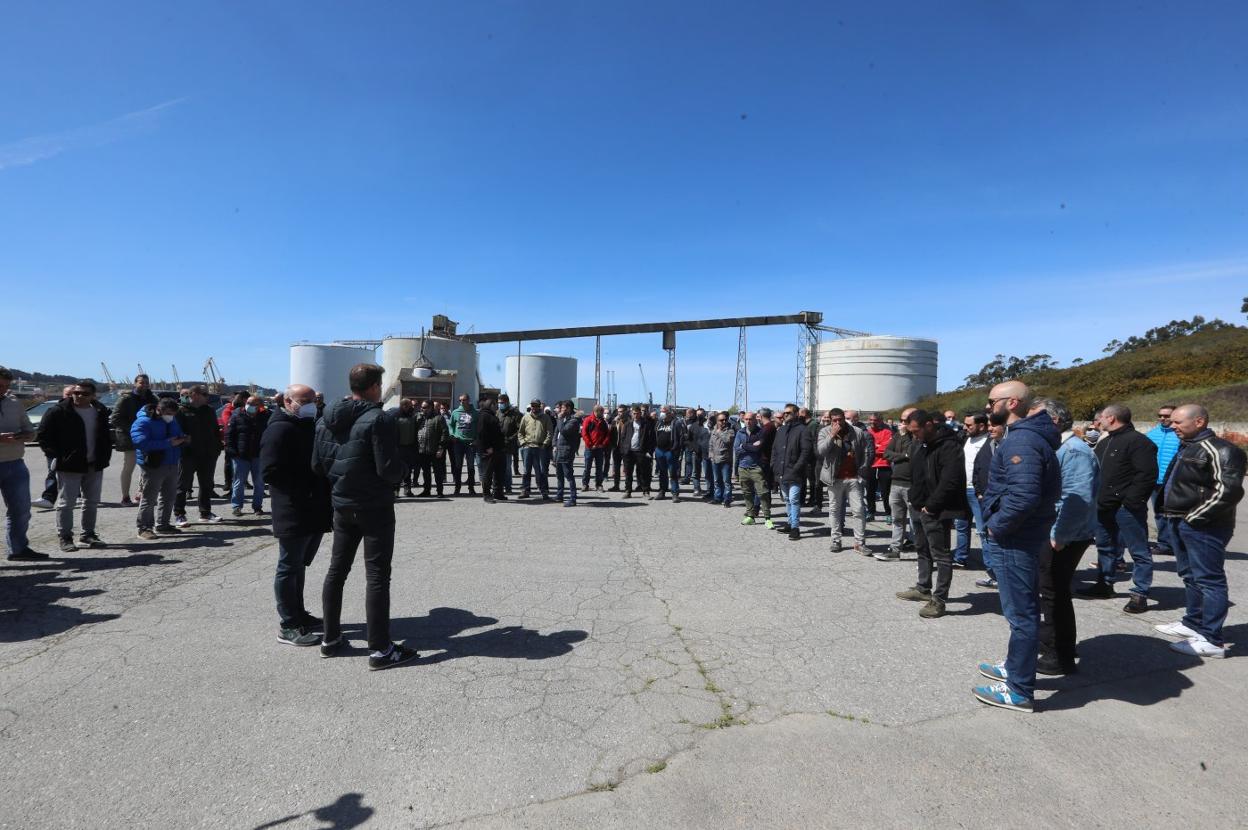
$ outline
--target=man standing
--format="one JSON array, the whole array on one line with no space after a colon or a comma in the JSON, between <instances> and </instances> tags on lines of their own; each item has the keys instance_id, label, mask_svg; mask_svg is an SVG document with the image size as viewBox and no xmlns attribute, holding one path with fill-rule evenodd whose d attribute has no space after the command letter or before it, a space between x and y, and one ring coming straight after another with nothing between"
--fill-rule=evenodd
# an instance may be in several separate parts
<instances>
[{"instance_id":1,"label":"man standing","mask_svg":"<svg viewBox=\"0 0 1248 830\"><path fill-rule=\"evenodd\" d=\"M912 407L902 411L900 428L891 438L884 451L884 455L891 465L891 483L888 504L891 516L891 537L887 550L875 553L874 558L881 561L894 561L900 559L902 548L906 541L906 529L909 523L911 537L916 545L926 545L917 520L918 511L913 509L910 500L912 477L911 455L917 446L915 437L907 420L916 409Z\"/></svg>"},{"instance_id":2,"label":"man standing","mask_svg":"<svg viewBox=\"0 0 1248 830\"><path fill-rule=\"evenodd\" d=\"M806 482L806 471L813 453L809 432L805 423L799 419L797 405L790 403L785 406L782 425L777 429L771 455L771 466L774 478L780 485L782 497L786 505L788 518L787 530L790 541L798 541L800 537L800 511L802 490Z\"/></svg>"},{"instance_id":3,"label":"man standing","mask_svg":"<svg viewBox=\"0 0 1248 830\"><path fill-rule=\"evenodd\" d=\"M55 457L44 453L47 465L47 472L44 483L44 488L40 498L32 502L32 507L38 507L42 509L53 509L56 505L58 494L57 474ZM77 384L70 384L63 387L61 400L72 404L72 393Z\"/></svg>"},{"instance_id":4,"label":"man standing","mask_svg":"<svg viewBox=\"0 0 1248 830\"><path fill-rule=\"evenodd\" d=\"M621 443L620 436L624 427L629 421L629 414L626 406L620 403L617 407L611 423L612 457L612 472L613 484L607 491L614 492L620 491L621 472L624 458L627 453L628 448Z\"/></svg>"},{"instance_id":5,"label":"man standing","mask_svg":"<svg viewBox=\"0 0 1248 830\"><path fill-rule=\"evenodd\" d=\"M283 408L274 410L261 438L260 464L271 494L272 531L278 542L279 553L274 580L274 588L279 624L278 642L303 647L317 645L321 638L313 631L323 623L307 611L304 602L305 571L316 555L324 534L332 529L332 510L329 484L326 478L315 473L311 466L315 440L316 401L314 391L306 385L291 385L285 392Z\"/></svg>"},{"instance_id":6,"label":"man standing","mask_svg":"<svg viewBox=\"0 0 1248 830\"><path fill-rule=\"evenodd\" d=\"M1226 548L1234 533L1236 506L1244 497L1245 452L1214 433L1208 426L1209 414L1202 406L1187 404L1172 411L1171 424L1181 440L1181 447L1169 466L1163 486L1163 511L1169 520L1167 527L1178 571L1184 583L1186 612L1181 621L1155 626L1160 633L1183 639L1170 647L1179 653L1206 658L1224 658L1227 646L1222 634L1229 602L1225 565Z\"/></svg>"},{"instance_id":7,"label":"man standing","mask_svg":"<svg viewBox=\"0 0 1248 830\"><path fill-rule=\"evenodd\" d=\"M911 503L919 513L919 526L915 528L916 537L921 533L926 545L918 545L918 578L916 586L896 594L899 599L924 602L918 614L924 618L938 618L944 616L952 575L952 560L949 542L952 521L965 517L967 509L965 471L961 450L955 433L933 413L916 410L909 415L908 423L917 425L916 438L922 441L912 455L912 483L910 493Z\"/></svg>"},{"instance_id":8,"label":"man standing","mask_svg":"<svg viewBox=\"0 0 1248 830\"><path fill-rule=\"evenodd\" d=\"M611 437L611 430L605 418L605 408L601 405L595 405L592 414L583 420L581 437L585 447L582 489L588 492L592 467L595 473L595 489L599 492L603 492L603 483L606 473L607 455L610 451Z\"/></svg>"},{"instance_id":9,"label":"man standing","mask_svg":"<svg viewBox=\"0 0 1248 830\"><path fill-rule=\"evenodd\" d=\"M431 402L427 400L421 403L417 424L417 465L424 482L420 497L431 497L431 488L436 485L437 496L442 498L445 478L445 453L450 441L449 431L444 418L435 411Z\"/></svg>"},{"instance_id":10,"label":"man standing","mask_svg":"<svg viewBox=\"0 0 1248 830\"><path fill-rule=\"evenodd\" d=\"M759 506L763 508L764 521L766 529L774 529L774 523L771 516L771 494L764 477L762 467L762 455L763 433L754 412L748 411L743 414L743 427L735 433L735 455L737 459L739 480L746 507L746 513L741 523L746 526L756 524Z\"/></svg>"},{"instance_id":11,"label":"man standing","mask_svg":"<svg viewBox=\"0 0 1248 830\"><path fill-rule=\"evenodd\" d=\"M999 413L995 416L998 423L990 416L988 431L988 440L980 449L973 464L971 486L981 517L983 500L988 487L992 458L1006 434L1005 413ZM996 544L988 534L984 533L980 538L981 546L981 553L986 572L985 576L975 580L975 585L982 588L997 589L998 585L995 575L995 552Z\"/></svg>"},{"instance_id":12,"label":"man standing","mask_svg":"<svg viewBox=\"0 0 1248 830\"><path fill-rule=\"evenodd\" d=\"M963 424L962 448L965 466L967 487L966 497L976 531L980 536L982 552L983 542L983 521L978 501L972 485L975 460L979 452L988 441L988 415L981 413L966 415ZM965 567L969 559L971 532L971 520L965 518L955 521L957 541L953 556L954 567Z\"/></svg>"},{"instance_id":13,"label":"man standing","mask_svg":"<svg viewBox=\"0 0 1248 830\"><path fill-rule=\"evenodd\" d=\"M186 503L193 484L198 483L198 505L199 521L203 523L216 523L222 521L211 511L215 472L222 448L221 428L213 408L209 405L207 387L195 384L188 391L187 400L179 407L178 420L189 442L183 446L180 463L178 492L174 511L176 528L190 525L186 513Z\"/></svg>"},{"instance_id":14,"label":"man standing","mask_svg":"<svg viewBox=\"0 0 1248 830\"><path fill-rule=\"evenodd\" d=\"M1056 452L1061 480L1061 492L1048 545L1041 548L1038 577L1040 612L1038 633L1039 653L1036 670L1040 675L1063 675L1076 672L1077 625L1071 595L1072 578L1083 554L1092 543L1096 526L1095 499L1099 467L1091 448L1073 433L1073 417L1064 403L1051 399L1042 399L1033 404L1031 413L1046 411L1060 433L1061 443Z\"/></svg>"},{"instance_id":15,"label":"man standing","mask_svg":"<svg viewBox=\"0 0 1248 830\"><path fill-rule=\"evenodd\" d=\"M1026 384L1012 380L993 387L988 401L994 415L1006 413L1007 433L992 458L988 486L982 506L986 534L995 541L994 562L1003 613L1011 629L1005 662L979 664L979 672L995 683L974 687L973 695L983 703L1017 711L1033 712L1040 615L1038 601L1040 557L1046 547L1051 547L1051 533L1062 488L1059 464L1055 451L1060 444L1060 435L1049 414L1042 410L1030 415L1032 395Z\"/></svg>"},{"instance_id":16,"label":"man standing","mask_svg":"<svg viewBox=\"0 0 1248 830\"><path fill-rule=\"evenodd\" d=\"M519 431L519 441L524 471L522 482L521 498L531 498L531 482L536 478L537 485L543 501L549 501L548 476L543 460L543 449L550 439L550 428L539 399L534 399L530 404L529 410L521 420Z\"/></svg>"},{"instance_id":17,"label":"man standing","mask_svg":"<svg viewBox=\"0 0 1248 830\"><path fill-rule=\"evenodd\" d=\"M21 402L9 392L15 375L8 369L0 366L0 491L6 507L6 558L10 561L36 561L50 558L46 554L38 553L29 547L27 533L31 513L30 482L29 472L24 462L25 443L36 438L36 432Z\"/></svg>"},{"instance_id":18,"label":"man standing","mask_svg":"<svg viewBox=\"0 0 1248 830\"><path fill-rule=\"evenodd\" d=\"M178 404L174 399L166 398L141 409L131 429L131 442L136 451L136 464L143 469L143 484L137 521L138 538L150 541L157 539L157 534L176 534L181 532L170 523L177 490L181 447L188 441L176 419Z\"/></svg>"},{"instance_id":19,"label":"man standing","mask_svg":"<svg viewBox=\"0 0 1248 830\"><path fill-rule=\"evenodd\" d=\"M625 476L625 498L631 498L633 493L634 471L636 471L638 488L643 495L649 497L651 482L651 463L655 447L655 430L653 424L645 415L640 406L634 406L629 420L620 431L620 439L622 446L626 447L624 462Z\"/></svg>"},{"instance_id":20,"label":"man standing","mask_svg":"<svg viewBox=\"0 0 1248 830\"><path fill-rule=\"evenodd\" d=\"M102 487L103 471L109 464L112 442L109 424L110 411L96 400L96 385L91 380L83 380L72 386L70 399L61 401L44 416L39 427L38 438L41 449L56 465L59 492L56 522L61 552L77 551L73 538L73 513L80 494L83 500L82 529L79 544L85 547L103 547L103 543L95 533L96 515Z\"/></svg>"},{"instance_id":21,"label":"man standing","mask_svg":"<svg viewBox=\"0 0 1248 830\"><path fill-rule=\"evenodd\" d=\"M231 415L226 435L226 453L233 461L234 472L231 491L232 514L236 517L243 516L244 489L249 476L251 480L253 512L257 515L264 515L263 502L265 484L259 459L261 438L271 413L264 408L262 398L252 395L241 410L237 409Z\"/></svg>"},{"instance_id":22,"label":"man standing","mask_svg":"<svg viewBox=\"0 0 1248 830\"><path fill-rule=\"evenodd\" d=\"M658 421L655 427L656 442L654 456L659 478L657 500L666 499L667 491L669 485L674 503L679 501L679 462L682 456L685 442L685 430L683 422L675 418L671 406L663 405L660 409Z\"/></svg>"},{"instance_id":23,"label":"man standing","mask_svg":"<svg viewBox=\"0 0 1248 830\"><path fill-rule=\"evenodd\" d=\"M1130 552L1133 563L1133 585L1124 612L1136 614L1148 610L1147 599L1153 576L1153 563L1148 544L1147 505L1157 478L1157 448L1146 436L1136 431L1131 419L1130 409L1120 404L1110 404L1101 411L1101 422L1105 430L1094 449L1100 467L1101 477L1097 500L1097 521L1098 579L1094 585L1080 591L1081 595L1097 598L1113 598L1118 553L1124 547Z\"/></svg>"},{"instance_id":24,"label":"man standing","mask_svg":"<svg viewBox=\"0 0 1248 830\"><path fill-rule=\"evenodd\" d=\"M140 374L135 377L133 390L122 393L112 412L109 425L114 434L113 441L115 448L123 453L123 463L121 472L122 506L133 506L139 499L131 500L132 479L136 464L136 451L131 441L131 429L143 407L157 404L156 396L151 392L149 377L145 374Z\"/></svg>"},{"instance_id":25,"label":"man standing","mask_svg":"<svg viewBox=\"0 0 1248 830\"><path fill-rule=\"evenodd\" d=\"M456 496L460 495L461 491L464 462L467 461L467 482L469 495L475 495L475 471L476 463L474 443L476 438L477 423L479 413L472 406L468 394L460 394L459 405L450 414L450 429L452 440L452 473Z\"/></svg>"},{"instance_id":26,"label":"man standing","mask_svg":"<svg viewBox=\"0 0 1248 830\"><path fill-rule=\"evenodd\" d=\"M891 521L890 504L892 474L891 465L885 454L885 450L894 436L893 430L888 427L877 412L868 416L867 431L873 443L873 461L864 473L863 480L868 520L874 521L877 515L876 508L877 492L887 521Z\"/></svg>"},{"instance_id":27,"label":"man standing","mask_svg":"<svg viewBox=\"0 0 1248 830\"><path fill-rule=\"evenodd\" d=\"M562 500L564 507L574 507L576 503L575 475L573 465L580 442L581 430L580 420L574 414L572 401L562 401L557 404L557 419L552 443L557 479L557 499ZM568 490L568 498L564 500L565 480Z\"/></svg>"},{"instance_id":28,"label":"man standing","mask_svg":"<svg viewBox=\"0 0 1248 830\"><path fill-rule=\"evenodd\" d=\"M507 500L503 492L504 456L505 442L500 421L494 411L494 401L490 398L486 398L481 401L481 408L478 413L474 446L482 467L482 492L485 503L492 504L499 500Z\"/></svg>"},{"instance_id":29,"label":"man standing","mask_svg":"<svg viewBox=\"0 0 1248 830\"><path fill-rule=\"evenodd\" d=\"M418 458L418 435L417 410L413 399L401 399L398 407L388 412L395 418L397 441L400 457L406 467L406 473L402 484L404 497L414 497L413 488L419 469Z\"/></svg>"},{"instance_id":30,"label":"man standing","mask_svg":"<svg viewBox=\"0 0 1248 830\"><path fill-rule=\"evenodd\" d=\"M1168 519L1161 509L1162 486L1170 464L1180 445L1180 439L1170 423L1175 406L1167 404L1158 408L1157 423L1146 435L1157 446L1157 455L1158 477L1152 500L1155 524L1157 529L1157 543L1155 553L1163 555L1172 555L1169 543Z\"/></svg>"},{"instance_id":31,"label":"man standing","mask_svg":"<svg viewBox=\"0 0 1248 830\"><path fill-rule=\"evenodd\" d=\"M393 487L403 479L404 466L398 455L396 429L392 418L381 409L383 367L372 364L357 364L349 373L350 398L329 403L316 426L312 465L314 471L330 480L333 512L333 548L322 591L324 634L320 649L321 657L332 657L340 651L344 640L340 626L343 588L362 541L366 575L365 607L370 670L387 669L418 657L417 651L390 640L390 581L394 542L395 520Z\"/></svg>"},{"instance_id":32,"label":"man standing","mask_svg":"<svg viewBox=\"0 0 1248 830\"><path fill-rule=\"evenodd\" d=\"M872 438L867 430L860 430L847 421L845 412L838 407L828 410L829 425L822 428L818 435L817 453L820 460L820 479L828 487L831 517L831 552L836 553L842 550L842 526L845 516L845 506L848 501L854 539L854 551L865 556L871 555L865 541L865 522L862 471L871 457Z\"/></svg>"},{"instance_id":33,"label":"man standing","mask_svg":"<svg viewBox=\"0 0 1248 830\"><path fill-rule=\"evenodd\" d=\"M709 483L714 503L722 504L726 508L731 507L732 490L733 455L735 434L730 425L727 412L719 412L716 416L714 428L711 430L708 443L708 454L713 474L713 480Z\"/></svg>"},{"instance_id":34,"label":"man standing","mask_svg":"<svg viewBox=\"0 0 1248 830\"><path fill-rule=\"evenodd\" d=\"M504 492L508 495L512 495L513 481L513 472L517 477L520 473L518 466L518 434L522 413L511 405L509 396L501 393L498 398L498 410L497 414L502 432L504 444L504 456L500 460Z\"/></svg>"},{"instance_id":35,"label":"man standing","mask_svg":"<svg viewBox=\"0 0 1248 830\"><path fill-rule=\"evenodd\" d=\"M703 456L701 449L702 435L708 428L702 419L705 413L700 416L697 410L687 409L685 415L686 442L683 456L683 472L682 483L687 485L692 483L694 487L694 496L699 497L703 495L701 486L702 480Z\"/></svg>"}]
</instances>

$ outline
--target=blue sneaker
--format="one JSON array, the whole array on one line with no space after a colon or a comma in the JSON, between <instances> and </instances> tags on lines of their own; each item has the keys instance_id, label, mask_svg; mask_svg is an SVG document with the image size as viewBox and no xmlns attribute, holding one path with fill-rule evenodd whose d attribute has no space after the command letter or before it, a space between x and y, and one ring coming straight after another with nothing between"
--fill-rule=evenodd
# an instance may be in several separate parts
<instances>
[{"instance_id":1,"label":"blue sneaker","mask_svg":"<svg viewBox=\"0 0 1248 830\"><path fill-rule=\"evenodd\" d=\"M978 686L973 688L973 694L975 698L984 703L990 705L1022 712L1034 712L1034 705L1032 700L1013 693L1009 689L1005 683L994 683L988 686Z\"/></svg>"},{"instance_id":2,"label":"blue sneaker","mask_svg":"<svg viewBox=\"0 0 1248 830\"><path fill-rule=\"evenodd\" d=\"M979 663L978 668L981 675L990 680L1001 682L1008 680L1008 675L1003 663Z\"/></svg>"}]
</instances>

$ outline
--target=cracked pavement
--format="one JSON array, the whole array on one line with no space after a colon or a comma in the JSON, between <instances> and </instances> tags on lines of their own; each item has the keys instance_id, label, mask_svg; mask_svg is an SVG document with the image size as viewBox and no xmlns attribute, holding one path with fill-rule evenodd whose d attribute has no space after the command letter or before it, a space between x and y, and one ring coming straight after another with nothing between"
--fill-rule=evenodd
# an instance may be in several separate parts
<instances>
[{"instance_id":1,"label":"cracked pavement","mask_svg":"<svg viewBox=\"0 0 1248 830\"><path fill-rule=\"evenodd\" d=\"M249 517L151 544L133 539L133 508L103 507L98 530L110 548L63 555L49 564L0 565L0 827L681 827L962 826L985 823L976 813L1010 804L1020 813L1061 825L1230 825L1240 823L1236 781L1248 771L1237 693L1248 677L1248 660L1198 661L1172 653L1151 625L1175 619L1182 594L1171 558L1159 558L1154 596L1162 610L1128 617L1118 601L1077 601L1083 663L1076 677L1041 680L1036 715L985 708L970 697L977 661L1003 657L1007 634L994 593L973 587L975 571L955 571L949 617L929 621L891 594L913 581L915 566L829 553L826 535L791 543L781 534L738 525L741 512L703 504L608 500L590 493L576 509L518 500L487 507L478 499L400 501L392 589L392 634L420 650L419 662L369 674L363 641L363 566L358 559L347 586L343 620L353 649L335 660L277 643L272 581L276 547L264 521ZM1232 601L1248 589L1247 546L1236 538L1228 564ZM316 613L328 555L328 538L308 575L308 608ZM54 552L53 513L35 513L32 545ZM1248 624L1232 608L1227 640L1248 642ZM106 478L105 500L120 497L114 467ZM43 476L37 452L27 454L34 482Z\"/></svg>"}]
</instances>

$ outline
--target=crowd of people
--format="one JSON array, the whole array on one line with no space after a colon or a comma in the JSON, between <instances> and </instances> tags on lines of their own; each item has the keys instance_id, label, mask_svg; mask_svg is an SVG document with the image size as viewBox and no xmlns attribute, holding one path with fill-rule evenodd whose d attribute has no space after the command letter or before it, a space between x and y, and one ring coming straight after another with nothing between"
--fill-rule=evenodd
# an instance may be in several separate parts
<instances>
[{"instance_id":1,"label":"crowd of people","mask_svg":"<svg viewBox=\"0 0 1248 830\"><path fill-rule=\"evenodd\" d=\"M797 405L739 413L633 405L579 414L571 401L531 401L523 414L503 395L474 403L464 394L453 409L443 402L404 400L382 409L382 367L361 363L349 372L350 397L328 403L308 386L294 385L270 400L240 392L217 416L202 385L182 389L178 398L156 398L142 375L110 412L88 379L70 386L34 432L19 402L6 394L13 376L0 368L0 485L6 505L9 560L47 559L28 546L29 476L21 457L25 442L37 439L51 470L41 505L54 508L61 551L103 546L94 526L104 471L114 450L122 454L122 504L137 505L137 536L148 541L188 526L187 505L196 490L199 523L218 523L211 509L215 474L222 453L233 516L242 516L248 486L253 513L263 516L266 491L279 553L274 585L281 643L318 647L325 658L340 654L342 593L356 554L363 547L370 670L388 668L417 656L389 635L389 586L397 497L477 496L492 505L510 498L551 500L551 466L557 503L575 508L580 490L680 503L683 491L711 505L742 508L741 526L761 525L802 540L803 519L828 514L832 553L844 550L886 562L914 551L917 579L896 597L920 603L919 617L944 617L954 570L970 565L972 531L978 537L985 574L976 584L998 590L1010 633L1006 658L977 667L992 683L973 688L978 700L1004 708L1031 711L1036 675L1077 672L1077 633L1071 593L1075 572L1086 549L1097 546L1097 579L1080 592L1091 598L1110 598L1130 553L1131 584L1125 613L1148 611L1154 555L1174 555L1187 593L1184 618L1158 627L1181 653L1208 658L1225 656L1223 628L1228 606L1224 559L1243 492L1245 452L1213 433L1201 405L1163 406L1150 433L1139 433L1126 406L1111 403L1080 431L1062 401L1036 398L1017 380L995 386L984 408L962 415L905 409L896 422L835 407L819 414ZM332 533L331 559L322 589L322 620L304 606L304 576L326 533ZM872 550L866 532L878 513L888 527L888 546ZM1149 544L1148 509L1151 503L1159 541ZM81 500L81 525L75 542L73 513ZM141 470L139 493L130 499L134 470Z\"/></svg>"}]
</instances>

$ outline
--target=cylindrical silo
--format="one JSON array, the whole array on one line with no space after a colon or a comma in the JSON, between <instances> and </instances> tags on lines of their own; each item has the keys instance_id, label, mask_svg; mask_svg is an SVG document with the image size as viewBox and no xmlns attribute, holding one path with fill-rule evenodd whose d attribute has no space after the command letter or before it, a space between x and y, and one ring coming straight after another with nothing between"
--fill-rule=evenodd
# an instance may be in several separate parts
<instances>
[{"instance_id":1,"label":"cylindrical silo","mask_svg":"<svg viewBox=\"0 0 1248 830\"><path fill-rule=\"evenodd\" d=\"M576 358L539 354L507 356L505 364L506 389L513 403L524 408L536 397L548 405L560 400L575 400L577 387L577 362Z\"/></svg>"},{"instance_id":2,"label":"cylindrical silo","mask_svg":"<svg viewBox=\"0 0 1248 830\"><path fill-rule=\"evenodd\" d=\"M935 393L937 388L937 342L933 340L893 336L869 336L824 341L815 346L808 362L813 358L812 374L818 379L814 397L816 409L822 410L837 407L868 412L899 408Z\"/></svg>"},{"instance_id":3,"label":"cylindrical silo","mask_svg":"<svg viewBox=\"0 0 1248 830\"><path fill-rule=\"evenodd\" d=\"M348 374L351 368L360 363L373 363L376 359L372 348L333 344L295 343L290 346L290 384L305 384L324 395L325 400L329 401L346 396L349 392Z\"/></svg>"},{"instance_id":4,"label":"cylindrical silo","mask_svg":"<svg viewBox=\"0 0 1248 830\"><path fill-rule=\"evenodd\" d=\"M455 372L454 397L467 393L475 405L479 392L477 377L477 359L476 344L470 341L431 336L424 337L424 355L433 365L437 372ZM412 369L421 353L422 337L391 336L383 339L381 364L385 370L383 383L387 388L398 379L402 369Z\"/></svg>"}]
</instances>

